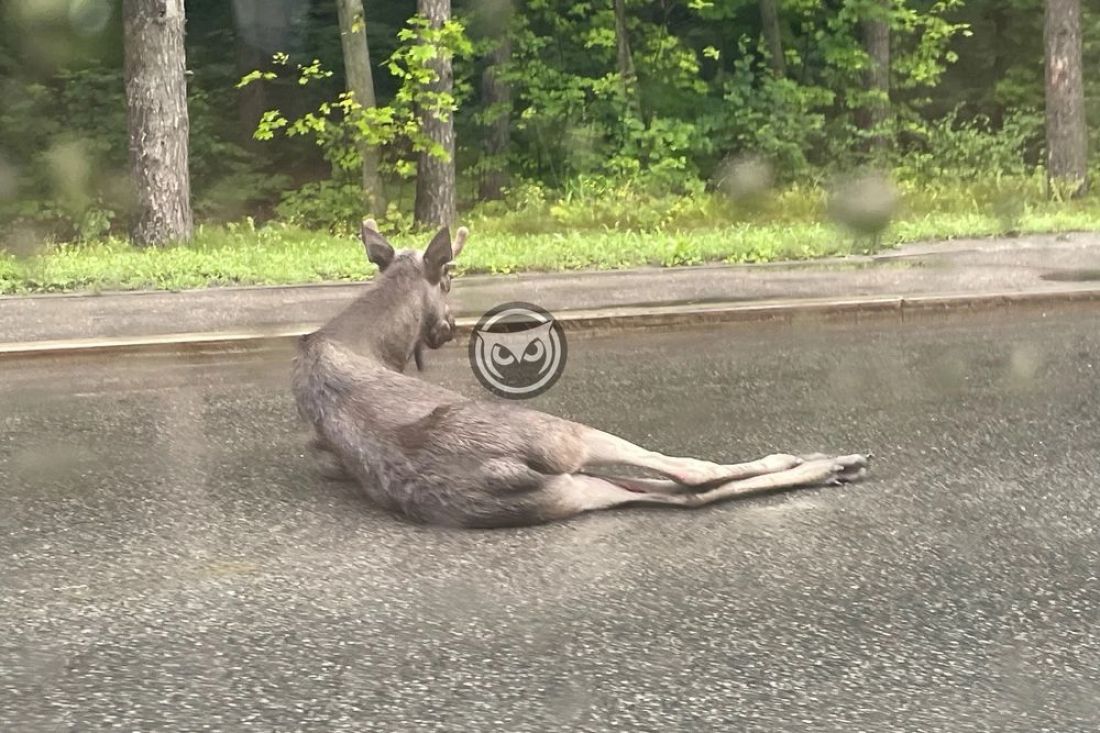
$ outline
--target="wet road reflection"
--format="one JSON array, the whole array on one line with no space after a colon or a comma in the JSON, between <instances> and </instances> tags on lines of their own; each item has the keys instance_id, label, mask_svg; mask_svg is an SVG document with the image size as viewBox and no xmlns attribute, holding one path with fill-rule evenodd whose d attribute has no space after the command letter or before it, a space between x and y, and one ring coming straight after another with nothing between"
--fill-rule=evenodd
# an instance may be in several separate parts
<instances>
[{"instance_id":1,"label":"wet road reflection","mask_svg":"<svg viewBox=\"0 0 1100 733\"><path fill-rule=\"evenodd\" d=\"M410 525L369 506L353 490L321 480L306 461L287 386L287 353L275 352L8 363L0 366L0 629L0 730L432 730L1087 731L1100 727L1100 541L1096 458L1100 449L1100 338L1095 311L1082 309L828 325L740 326L687 332L572 339L566 375L535 405L669 452L732 460L784 452L872 450L878 458L871 479L860 485L755 499L695 512L631 510L544 528L464 533ZM429 355L428 378L479 394L461 347Z\"/></svg>"}]
</instances>

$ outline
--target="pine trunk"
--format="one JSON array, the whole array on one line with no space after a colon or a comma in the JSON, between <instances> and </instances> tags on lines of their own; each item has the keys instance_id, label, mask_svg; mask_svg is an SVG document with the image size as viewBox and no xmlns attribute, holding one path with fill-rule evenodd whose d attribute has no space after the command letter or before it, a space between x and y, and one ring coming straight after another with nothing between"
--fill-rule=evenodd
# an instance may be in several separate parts
<instances>
[{"instance_id":1,"label":"pine trunk","mask_svg":"<svg viewBox=\"0 0 1100 733\"><path fill-rule=\"evenodd\" d=\"M453 115L448 112L441 115L424 109L421 113L421 123L424 134L444 150L447 157L441 159L425 151L420 153L418 160L414 217L418 224L432 226L451 226L455 219L455 144L453 124ZM440 52L431 65L438 78L429 87L431 91L450 93L453 89L452 63L449 53ZM428 20L433 28L440 28L450 17L450 0L418 0L418 12Z\"/></svg>"},{"instance_id":2,"label":"pine trunk","mask_svg":"<svg viewBox=\"0 0 1100 733\"><path fill-rule=\"evenodd\" d=\"M482 76L482 96L489 118L486 122L485 139L485 168L479 191L480 198L484 200L497 200L503 198L503 190L507 183L507 156L510 144L511 88L509 82L502 78L502 70L510 61L512 49L512 39L505 34L497 43L490 55L488 64Z\"/></svg>"},{"instance_id":3,"label":"pine trunk","mask_svg":"<svg viewBox=\"0 0 1100 733\"><path fill-rule=\"evenodd\" d=\"M781 29L779 21L778 0L760 0L760 8L762 31L769 53L769 64L775 76L781 78L787 75L783 50Z\"/></svg>"},{"instance_id":4,"label":"pine trunk","mask_svg":"<svg viewBox=\"0 0 1100 733\"><path fill-rule=\"evenodd\" d=\"M368 43L365 28L365 17L362 0L336 0L340 29L347 90L353 93L355 100L364 108L376 107L376 101ZM362 162L362 184L365 201L369 212L378 215L384 215L386 210L386 199L379 171L379 152L376 147L363 142L358 146Z\"/></svg>"},{"instance_id":5,"label":"pine trunk","mask_svg":"<svg viewBox=\"0 0 1100 733\"><path fill-rule=\"evenodd\" d=\"M1045 16L1046 78L1046 118L1048 161L1048 177L1051 183L1069 187L1074 195L1083 194L1087 188L1087 134L1082 66L1082 45L1080 0L1047 0Z\"/></svg>"},{"instance_id":6,"label":"pine trunk","mask_svg":"<svg viewBox=\"0 0 1100 733\"><path fill-rule=\"evenodd\" d=\"M130 165L136 201L136 219L132 234L136 244L143 246L189 239L192 233L188 155L189 124L186 93L183 0L123 0L125 52L124 68L128 115Z\"/></svg>"}]
</instances>

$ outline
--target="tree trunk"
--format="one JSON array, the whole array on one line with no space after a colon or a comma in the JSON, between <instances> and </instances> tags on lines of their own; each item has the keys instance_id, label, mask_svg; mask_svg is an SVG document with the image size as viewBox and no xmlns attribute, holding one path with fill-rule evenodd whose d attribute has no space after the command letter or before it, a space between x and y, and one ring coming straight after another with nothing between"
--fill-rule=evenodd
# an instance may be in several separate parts
<instances>
[{"instance_id":1,"label":"tree trunk","mask_svg":"<svg viewBox=\"0 0 1100 733\"><path fill-rule=\"evenodd\" d=\"M336 0L341 37L347 90L353 93L355 100L364 108L376 107L376 100L367 38L365 28L365 17L362 0ZM386 199L379 171L379 152L376 147L363 142L358 146L362 161L362 184L364 196L369 212L378 215L384 215L386 210Z\"/></svg>"},{"instance_id":2,"label":"tree trunk","mask_svg":"<svg viewBox=\"0 0 1100 733\"><path fill-rule=\"evenodd\" d=\"M763 36L769 51L769 65L776 77L781 78L785 77L786 73L785 59L783 51L781 29L779 21L778 0L759 0Z\"/></svg>"},{"instance_id":3,"label":"tree trunk","mask_svg":"<svg viewBox=\"0 0 1100 733\"><path fill-rule=\"evenodd\" d=\"M889 14L890 10L890 0L879 0L874 7L874 14L863 20L862 31L864 46L870 60L870 65L865 78L865 87L869 97L863 116L863 128L875 132L870 139L871 150L882 151L889 145L889 140L883 128L890 116L890 72L891 54Z\"/></svg>"},{"instance_id":4,"label":"tree trunk","mask_svg":"<svg viewBox=\"0 0 1100 733\"><path fill-rule=\"evenodd\" d=\"M1048 179L1053 184L1070 185L1073 195L1081 195L1087 188L1087 135L1082 67L1082 45L1080 0L1047 0L1045 16L1046 80L1046 118L1048 161Z\"/></svg>"},{"instance_id":5,"label":"tree trunk","mask_svg":"<svg viewBox=\"0 0 1100 733\"><path fill-rule=\"evenodd\" d=\"M1008 39L1006 33L1010 26L1010 18L1009 9L1000 3L994 3L988 12L988 19L990 26L992 60L991 69L993 82L990 86L991 122L994 129L1000 129L1004 122L1006 110L1004 104L999 101L995 92L996 87L1005 77L1015 51Z\"/></svg>"},{"instance_id":6,"label":"tree trunk","mask_svg":"<svg viewBox=\"0 0 1100 733\"><path fill-rule=\"evenodd\" d=\"M123 0L125 54L124 67L128 115L130 165L137 206L133 240L141 246L189 239L192 233L188 155L189 124L186 95L183 0Z\"/></svg>"},{"instance_id":7,"label":"tree trunk","mask_svg":"<svg viewBox=\"0 0 1100 733\"><path fill-rule=\"evenodd\" d=\"M414 218L418 224L436 226L451 226L455 219L455 144L452 114L448 112L441 115L424 109L421 114L422 130L428 138L442 147L446 154L446 159L441 159L424 151L419 154L417 174ZM438 78L429 86L430 91L451 93L453 89L453 75L450 54L441 51L431 65ZM432 28L440 28L450 17L450 0L418 0L418 13L428 19Z\"/></svg>"},{"instance_id":8,"label":"tree trunk","mask_svg":"<svg viewBox=\"0 0 1100 733\"><path fill-rule=\"evenodd\" d=\"M510 61L512 50L512 41L506 30L490 54L489 62L482 76L482 96L487 115L484 146L486 167L479 191L480 198L484 200L497 200L503 198L503 189L507 184L507 158L510 142L511 87L509 82L501 77L502 70Z\"/></svg>"},{"instance_id":9,"label":"tree trunk","mask_svg":"<svg viewBox=\"0 0 1100 733\"><path fill-rule=\"evenodd\" d=\"M617 44L617 71L624 85L628 90L633 88L635 77L635 71L626 23L625 0L613 0L614 8L615 31Z\"/></svg>"}]
</instances>

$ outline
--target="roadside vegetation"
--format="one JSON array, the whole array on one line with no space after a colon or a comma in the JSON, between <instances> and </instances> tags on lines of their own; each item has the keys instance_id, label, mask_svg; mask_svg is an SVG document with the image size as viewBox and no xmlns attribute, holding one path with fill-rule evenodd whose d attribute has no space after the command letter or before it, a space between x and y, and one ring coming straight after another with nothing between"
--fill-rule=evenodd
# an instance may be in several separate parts
<instances>
[{"instance_id":1,"label":"roadside vegetation","mask_svg":"<svg viewBox=\"0 0 1100 733\"><path fill-rule=\"evenodd\" d=\"M459 265L468 273L773 261L867 252L902 242L1034 232L1100 229L1100 196L1090 193L1089 143L1100 144L1100 79L1079 74L1100 61L1100 8L1094 0L1014 0L692 0L681 3L623 0L600 3L420 0L417 13L391 0L306 0L284 17L270 17L261 1L170 0L172 24L147 24L156 4L137 0L123 4L88 3L85 15L42 10L61 3L16 3L0 27L0 293L197 287L361 279L370 273L353 234L363 216L374 216L398 245L421 243L426 229L468 223L476 237ZM1044 63L1070 71L1045 78Z\"/></svg>"},{"instance_id":2,"label":"roadside vegetation","mask_svg":"<svg viewBox=\"0 0 1100 733\"><path fill-rule=\"evenodd\" d=\"M736 203L716 193L687 197L602 196L594 201L532 202L508 211L472 212L461 220L472 229L471 243L460 259L459 273L503 273L654 266L666 267L715 263L755 263L868 253L900 243L955 238L1100 229L1100 196L1089 196L1066 202L1052 201L1041 194L1041 181L1030 197L1026 186L987 190L974 187L934 191L921 187L902 193L897 216L878 243L866 234L833 223L827 216L827 196L823 191L794 189L751 202ZM249 220L239 223L199 226L188 244L139 249L122 237L46 245L36 254L0 257L0 293L169 289L360 280L374 273L352 231L317 231L275 221L258 227ZM391 237L396 246L422 247L424 234L405 230Z\"/></svg>"}]
</instances>

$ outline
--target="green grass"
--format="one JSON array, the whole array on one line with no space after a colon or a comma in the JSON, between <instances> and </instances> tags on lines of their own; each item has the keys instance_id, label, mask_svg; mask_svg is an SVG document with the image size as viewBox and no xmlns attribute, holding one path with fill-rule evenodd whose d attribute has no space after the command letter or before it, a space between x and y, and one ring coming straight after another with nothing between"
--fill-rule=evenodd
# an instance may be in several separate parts
<instances>
[{"instance_id":1,"label":"green grass","mask_svg":"<svg viewBox=\"0 0 1100 733\"><path fill-rule=\"evenodd\" d=\"M792 189L750 209L710 196L679 198L604 197L592 201L536 202L517 210L476 212L467 218L473 234L460 260L461 272L494 273L691 265L713 262L763 262L849 254L864 249L851 236L824 221L821 191ZM199 229L188 245L139 250L118 239L78 244L51 244L26 259L0 254L0 293L204 288L216 286L301 283L363 279L373 273L356 239L277 225L256 229L248 223ZM1049 202L1027 190L939 191L922 188L904 192L902 210L882 240L885 246L915 241L1002 234L1008 229L1026 233L1100 229L1100 197L1067 203ZM393 238L396 246L422 246L428 237L403 235Z\"/></svg>"}]
</instances>

